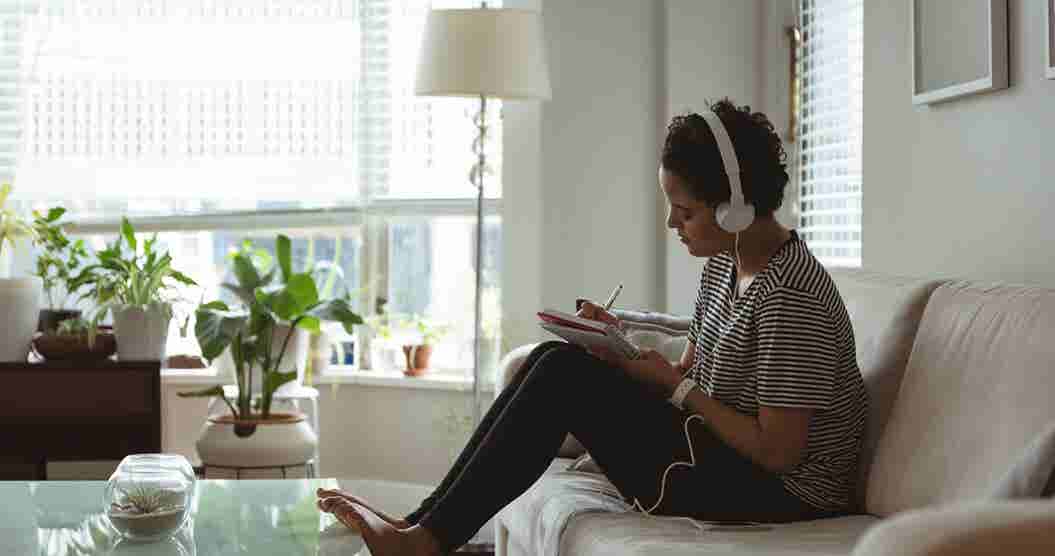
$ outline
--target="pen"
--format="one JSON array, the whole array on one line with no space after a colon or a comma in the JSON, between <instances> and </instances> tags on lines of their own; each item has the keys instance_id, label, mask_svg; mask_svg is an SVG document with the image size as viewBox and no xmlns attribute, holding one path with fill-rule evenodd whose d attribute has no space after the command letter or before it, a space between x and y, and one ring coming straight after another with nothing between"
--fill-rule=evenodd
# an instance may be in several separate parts
<instances>
[{"instance_id":1,"label":"pen","mask_svg":"<svg viewBox=\"0 0 1055 556\"><path fill-rule=\"evenodd\" d=\"M605 304L604 308L607 312L611 308L615 300L623 288L623 284L621 282L612 292Z\"/></svg>"}]
</instances>

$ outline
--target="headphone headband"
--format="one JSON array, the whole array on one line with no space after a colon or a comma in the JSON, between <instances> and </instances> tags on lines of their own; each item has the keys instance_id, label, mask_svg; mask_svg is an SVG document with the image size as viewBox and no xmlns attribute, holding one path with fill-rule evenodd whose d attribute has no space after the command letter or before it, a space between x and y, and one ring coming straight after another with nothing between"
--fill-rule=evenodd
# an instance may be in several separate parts
<instances>
[{"instance_id":1,"label":"headphone headband","mask_svg":"<svg viewBox=\"0 0 1055 556\"><path fill-rule=\"evenodd\" d=\"M707 109L701 114L708 125L716 141L723 164L723 168L728 178L731 192L730 203L733 207L744 206L744 200L740 177L740 165L730 138L726 129L718 115Z\"/></svg>"}]
</instances>

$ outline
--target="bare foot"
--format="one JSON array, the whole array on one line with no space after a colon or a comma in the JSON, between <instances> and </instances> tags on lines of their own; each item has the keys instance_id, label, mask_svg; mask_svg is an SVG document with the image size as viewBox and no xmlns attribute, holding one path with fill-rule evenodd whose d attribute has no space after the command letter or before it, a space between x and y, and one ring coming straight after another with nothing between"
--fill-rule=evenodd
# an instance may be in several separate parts
<instances>
[{"instance_id":1,"label":"bare foot","mask_svg":"<svg viewBox=\"0 0 1055 556\"><path fill-rule=\"evenodd\" d=\"M390 524L399 529L406 529L412 525L404 519L391 516L381 511L376 507L364 499L342 490L338 489L328 489L318 488L317 492L319 508L325 511L330 511L325 505L323 501L328 498L338 498L353 502L368 509L375 514Z\"/></svg>"},{"instance_id":2,"label":"bare foot","mask_svg":"<svg viewBox=\"0 0 1055 556\"><path fill-rule=\"evenodd\" d=\"M353 523L358 527L372 556L437 556L441 555L438 543L427 530L417 526L402 530L398 529L365 507L351 502L346 502L336 507L334 512L342 522Z\"/></svg>"}]
</instances>

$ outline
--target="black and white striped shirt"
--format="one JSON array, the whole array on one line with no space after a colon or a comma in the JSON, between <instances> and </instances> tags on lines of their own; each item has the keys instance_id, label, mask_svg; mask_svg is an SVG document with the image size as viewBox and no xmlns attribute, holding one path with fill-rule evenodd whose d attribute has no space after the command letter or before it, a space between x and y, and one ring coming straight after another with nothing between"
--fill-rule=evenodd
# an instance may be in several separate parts
<instances>
[{"instance_id":1,"label":"black and white striped shirt","mask_svg":"<svg viewBox=\"0 0 1055 556\"><path fill-rule=\"evenodd\" d=\"M734 258L725 253L709 258L704 268L688 340L695 342L695 359L691 374L706 394L745 415L758 416L759 406L814 409L803 461L781 476L786 489L804 501L823 510L841 511L849 507L867 412L867 396L857 363L853 331L845 306L829 274L793 231L793 235L773 256L739 299Z\"/></svg>"}]
</instances>

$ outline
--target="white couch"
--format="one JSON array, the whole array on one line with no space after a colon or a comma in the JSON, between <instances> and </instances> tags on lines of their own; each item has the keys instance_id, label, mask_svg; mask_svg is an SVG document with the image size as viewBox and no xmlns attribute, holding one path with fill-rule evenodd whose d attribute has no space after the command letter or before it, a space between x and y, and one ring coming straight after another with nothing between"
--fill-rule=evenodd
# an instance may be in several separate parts
<instances>
[{"instance_id":1,"label":"white couch","mask_svg":"<svg viewBox=\"0 0 1055 556\"><path fill-rule=\"evenodd\" d=\"M986 496L1036 435L1055 419L1055 290L973 282L911 279L862 271L838 271L833 274L853 322L859 364L869 390L870 418L861 458L858 503L861 514L839 518L778 525L766 531L699 531L686 521L660 521L632 513L595 512L574 516L558 534L561 555L806 555L1055 554L1055 500L993 501ZM539 539L550 526L551 503L576 473L562 472L582 448L569 438L550 470L536 485L502 511L496 519L496 555L515 556L539 551ZM687 319L625 312L623 318L633 323L635 341L675 359L684 347ZM514 375L533 346L522 346L505 356L499 370L504 385Z\"/></svg>"}]
</instances>

